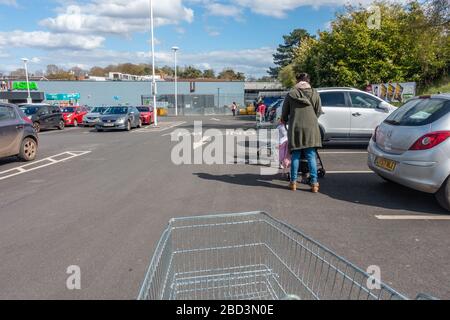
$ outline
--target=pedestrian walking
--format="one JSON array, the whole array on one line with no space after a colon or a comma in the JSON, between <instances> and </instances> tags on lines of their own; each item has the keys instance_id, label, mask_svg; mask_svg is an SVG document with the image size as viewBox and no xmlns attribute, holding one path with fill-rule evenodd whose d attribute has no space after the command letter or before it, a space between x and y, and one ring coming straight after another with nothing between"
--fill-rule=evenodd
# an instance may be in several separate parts
<instances>
[{"instance_id":1,"label":"pedestrian walking","mask_svg":"<svg viewBox=\"0 0 450 320\"><path fill-rule=\"evenodd\" d=\"M311 192L318 193L320 187L318 181L317 158L316 149L322 146L322 142L318 119L322 112L321 100L317 91L311 87L309 74L301 73L295 76L298 83L290 92L287 96L284 102L282 114L282 121L289 124L288 129L289 149L291 153L291 179L289 188L294 191L297 189L297 181L300 162L303 153L308 163L310 174Z\"/></svg>"},{"instance_id":2,"label":"pedestrian walking","mask_svg":"<svg viewBox=\"0 0 450 320\"><path fill-rule=\"evenodd\" d=\"M257 114L258 112L260 122L264 122L265 120L265 118L266 106L262 100L259 103L257 110Z\"/></svg>"},{"instance_id":3,"label":"pedestrian walking","mask_svg":"<svg viewBox=\"0 0 450 320\"><path fill-rule=\"evenodd\" d=\"M232 107L231 107L234 118L236 116L237 106L236 102L234 102L232 103Z\"/></svg>"}]
</instances>

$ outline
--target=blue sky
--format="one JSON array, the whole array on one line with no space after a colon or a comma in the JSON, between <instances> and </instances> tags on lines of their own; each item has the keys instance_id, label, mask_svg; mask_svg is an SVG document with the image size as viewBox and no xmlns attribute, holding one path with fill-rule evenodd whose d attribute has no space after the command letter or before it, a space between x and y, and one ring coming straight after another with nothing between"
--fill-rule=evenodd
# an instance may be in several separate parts
<instances>
[{"instance_id":1,"label":"blue sky","mask_svg":"<svg viewBox=\"0 0 450 320\"><path fill-rule=\"evenodd\" d=\"M157 40L157 65L172 65L173 58L170 48L175 45L180 47L179 60L181 65L194 65L202 69L211 68L219 71L228 66L252 76L262 76L272 63L272 55L284 35L296 28L304 28L313 34L326 28L327 24L342 7L346 0L154 0L156 23L155 36ZM31 71L44 70L46 65L53 63L68 68L74 66L88 68L97 65L104 66L110 64L124 62L150 62L149 47L149 0L0 0L0 72L8 72L21 66L20 58L25 57L32 59L30 66Z\"/></svg>"}]
</instances>

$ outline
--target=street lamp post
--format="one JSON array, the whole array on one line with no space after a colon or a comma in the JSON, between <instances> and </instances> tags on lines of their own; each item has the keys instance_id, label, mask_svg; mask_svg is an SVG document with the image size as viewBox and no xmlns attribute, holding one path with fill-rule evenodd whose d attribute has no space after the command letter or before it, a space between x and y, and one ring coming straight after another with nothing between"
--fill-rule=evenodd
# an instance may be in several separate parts
<instances>
[{"instance_id":1,"label":"street lamp post","mask_svg":"<svg viewBox=\"0 0 450 320\"><path fill-rule=\"evenodd\" d=\"M28 95L27 99L27 103L31 104L32 103L32 99L31 97L29 81L28 72L28 66L27 68L28 59L26 58L22 58L23 63L24 61L25 72L27 87Z\"/></svg>"},{"instance_id":2,"label":"street lamp post","mask_svg":"<svg viewBox=\"0 0 450 320\"><path fill-rule=\"evenodd\" d=\"M178 90L177 73L177 52L179 49L180 48L175 46L171 48L174 52L175 70L175 115L178 116Z\"/></svg>"},{"instance_id":3,"label":"street lamp post","mask_svg":"<svg viewBox=\"0 0 450 320\"><path fill-rule=\"evenodd\" d=\"M154 33L154 26L153 5L153 0L150 0L150 9L151 31L151 39L152 61L152 86L153 104L154 122L154 126L157 127L158 125L158 117L156 104L157 86L155 76L155 54Z\"/></svg>"}]
</instances>

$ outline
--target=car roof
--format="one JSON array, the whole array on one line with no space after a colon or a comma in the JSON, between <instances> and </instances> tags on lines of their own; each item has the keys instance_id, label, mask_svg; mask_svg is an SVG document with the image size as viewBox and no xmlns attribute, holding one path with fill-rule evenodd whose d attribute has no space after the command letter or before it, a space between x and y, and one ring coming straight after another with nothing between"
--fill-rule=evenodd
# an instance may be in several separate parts
<instances>
[{"instance_id":1,"label":"car roof","mask_svg":"<svg viewBox=\"0 0 450 320\"><path fill-rule=\"evenodd\" d=\"M50 107L53 105L42 103L34 103L30 104L28 103L24 103L22 104L18 104L18 106L23 107L40 107L47 106L45 107Z\"/></svg>"},{"instance_id":2,"label":"car roof","mask_svg":"<svg viewBox=\"0 0 450 320\"><path fill-rule=\"evenodd\" d=\"M348 91L361 92L365 92L363 91L355 88L349 87L324 87L322 88L317 88L317 91L321 92L330 91Z\"/></svg>"}]
</instances>

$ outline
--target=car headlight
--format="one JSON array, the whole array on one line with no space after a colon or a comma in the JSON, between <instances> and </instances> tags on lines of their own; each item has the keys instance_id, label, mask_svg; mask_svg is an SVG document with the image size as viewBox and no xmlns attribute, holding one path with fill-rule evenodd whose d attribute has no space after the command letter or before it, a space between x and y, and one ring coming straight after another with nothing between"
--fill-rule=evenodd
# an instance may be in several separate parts
<instances>
[{"instance_id":1,"label":"car headlight","mask_svg":"<svg viewBox=\"0 0 450 320\"><path fill-rule=\"evenodd\" d=\"M119 118L117 121L117 123L121 124L125 123L125 120L127 119L123 118Z\"/></svg>"}]
</instances>

